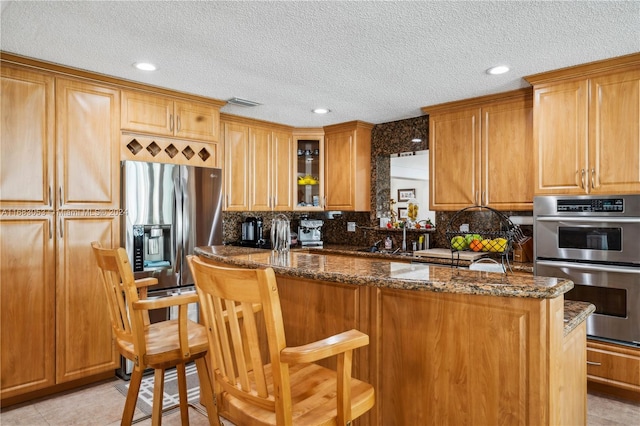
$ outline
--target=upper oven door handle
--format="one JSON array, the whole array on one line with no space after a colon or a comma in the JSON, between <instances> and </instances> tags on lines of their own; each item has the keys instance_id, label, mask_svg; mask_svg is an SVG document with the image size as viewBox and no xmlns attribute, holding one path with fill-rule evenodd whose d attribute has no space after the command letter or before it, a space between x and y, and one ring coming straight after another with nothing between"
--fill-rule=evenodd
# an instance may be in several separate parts
<instances>
[{"instance_id":1,"label":"upper oven door handle","mask_svg":"<svg viewBox=\"0 0 640 426\"><path fill-rule=\"evenodd\" d=\"M591 217L559 216L541 216L536 218L537 221L542 222L572 222L595 223L636 223L640 224L640 218L636 217L611 217L607 216Z\"/></svg>"},{"instance_id":2,"label":"upper oven door handle","mask_svg":"<svg viewBox=\"0 0 640 426\"><path fill-rule=\"evenodd\" d=\"M606 272L618 273L639 274L640 276L640 267L636 268L632 267L603 265L586 264L571 262L537 260L535 265L542 266L547 266L559 268L565 267L577 270L589 271Z\"/></svg>"}]
</instances>

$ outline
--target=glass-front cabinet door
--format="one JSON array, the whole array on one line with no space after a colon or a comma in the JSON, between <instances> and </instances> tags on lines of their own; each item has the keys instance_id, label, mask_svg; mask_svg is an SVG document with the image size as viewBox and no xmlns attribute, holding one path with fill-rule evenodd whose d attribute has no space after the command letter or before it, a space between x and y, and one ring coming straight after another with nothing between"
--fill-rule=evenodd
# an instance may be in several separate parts
<instances>
[{"instance_id":1,"label":"glass-front cabinet door","mask_svg":"<svg viewBox=\"0 0 640 426\"><path fill-rule=\"evenodd\" d=\"M324 210L323 162L324 158L323 153L323 133L320 129L320 132L308 132L302 133L294 132L296 161L295 186L295 210Z\"/></svg>"}]
</instances>

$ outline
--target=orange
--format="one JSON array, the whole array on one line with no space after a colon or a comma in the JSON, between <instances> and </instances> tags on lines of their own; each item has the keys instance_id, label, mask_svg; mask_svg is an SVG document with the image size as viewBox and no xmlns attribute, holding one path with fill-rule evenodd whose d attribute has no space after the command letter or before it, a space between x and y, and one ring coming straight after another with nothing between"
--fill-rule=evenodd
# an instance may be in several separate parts
<instances>
[{"instance_id":1,"label":"orange","mask_svg":"<svg viewBox=\"0 0 640 426\"><path fill-rule=\"evenodd\" d=\"M473 239L469 245L469 247L470 249L477 252L482 250L483 246L482 242L480 240L476 239Z\"/></svg>"}]
</instances>

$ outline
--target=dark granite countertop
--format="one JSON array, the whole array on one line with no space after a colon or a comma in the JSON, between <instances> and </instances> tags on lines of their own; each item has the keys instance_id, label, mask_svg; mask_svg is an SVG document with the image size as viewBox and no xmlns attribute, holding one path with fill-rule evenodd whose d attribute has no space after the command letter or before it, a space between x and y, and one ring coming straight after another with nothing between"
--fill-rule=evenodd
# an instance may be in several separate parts
<instances>
[{"instance_id":1,"label":"dark granite countertop","mask_svg":"<svg viewBox=\"0 0 640 426\"><path fill-rule=\"evenodd\" d=\"M451 265L451 259L422 256L418 258L411 255L402 255L363 251L367 247L363 247L335 244L325 244L322 249L316 248L308 249L313 252L320 250L326 253L345 254L373 258L394 259L400 261L404 259L407 261L416 261L433 264L439 264L449 266ZM512 272L518 272L533 273L533 263L529 262L524 263L512 262L510 264ZM458 260L457 265L464 267L468 266L472 262L465 260Z\"/></svg>"},{"instance_id":2,"label":"dark granite countertop","mask_svg":"<svg viewBox=\"0 0 640 426\"><path fill-rule=\"evenodd\" d=\"M564 305L564 336L566 336L589 316L595 311L595 306L587 302L573 301L565 300Z\"/></svg>"},{"instance_id":3,"label":"dark granite countertop","mask_svg":"<svg viewBox=\"0 0 640 426\"><path fill-rule=\"evenodd\" d=\"M356 256L345 253L335 253L329 250L307 249L295 249L283 257L277 257L269 250L227 246L196 247L196 254L232 265L243 267L273 267L276 273L286 276L337 282L346 284L363 285L409 290L512 297L539 298L556 298L573 288L573 282L565 279L533 276L526 274L502 274L453 268L449 266L409 263L386 258L371 256Z\"/></svg>"}]
</instances>

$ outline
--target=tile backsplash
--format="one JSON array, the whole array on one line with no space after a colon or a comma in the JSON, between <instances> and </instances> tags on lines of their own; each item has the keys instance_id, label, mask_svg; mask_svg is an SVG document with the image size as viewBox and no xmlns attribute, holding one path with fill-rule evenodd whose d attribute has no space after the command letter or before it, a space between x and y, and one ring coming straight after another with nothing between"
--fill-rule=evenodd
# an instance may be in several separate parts
<instances>
[{"instance_id":1,"label":"tile backsplash","mask_svg":"<svg viewBox=\"0 0 640 426\"><path fill-rule=\"evenodd\" d=\"M379 217L389 212L390 186L390 154L428 149L428 134L429 128L428 115L376 125L372 128L371 180L371 212L341 212L340 216L330 220L326 212L301 212L295 211L283 212L223 212L223 234L225 243L241 240L241 224L248 216L257 216L263 219L265 236L270 235L271 221L276 215L282 213L290 219L292 232L297 232L300 218L305 215L310 219L324 220L322 234L324 243L342 244L367 247L390 234L395 240L401 239L400 231L389 231L379 227ZM430 234L431 247L449 247L449 242L445 234L456 211L446 212L436 212L436 230ZM465 217L456 217L470 223L470 229L495 229L495 215L486 211L464 212ZM531 216L531 211L523 212L503 212L507 217L512 215ZM412 230L407 239L411 248L410 242L417 239L420 233ZM356 222L356 232L347 232L347 222ZM532 226L521 226L525 235L532 235ZM417 143L411 141L418 136L423 142Z\"/></svg>"}]
</instances>

